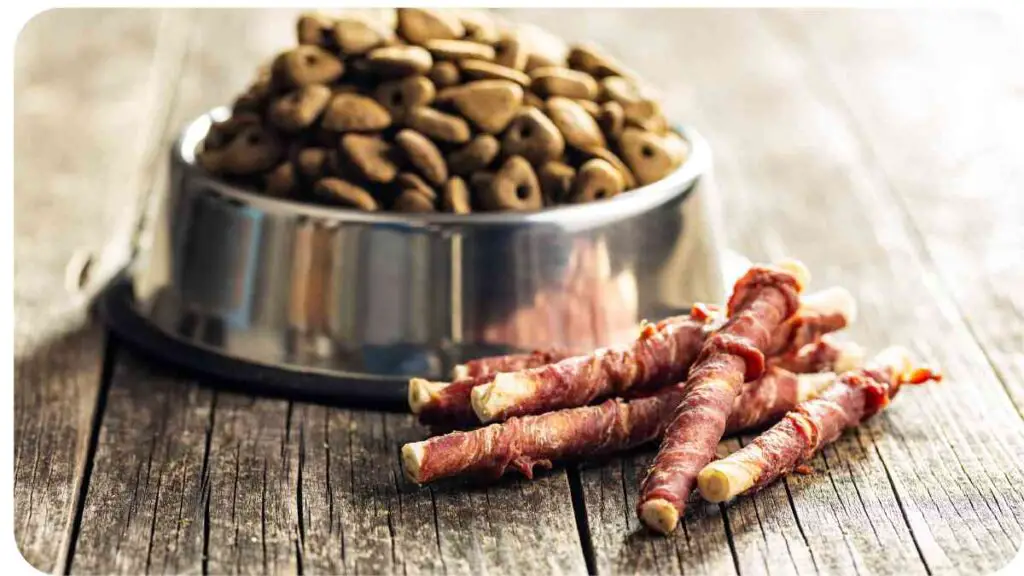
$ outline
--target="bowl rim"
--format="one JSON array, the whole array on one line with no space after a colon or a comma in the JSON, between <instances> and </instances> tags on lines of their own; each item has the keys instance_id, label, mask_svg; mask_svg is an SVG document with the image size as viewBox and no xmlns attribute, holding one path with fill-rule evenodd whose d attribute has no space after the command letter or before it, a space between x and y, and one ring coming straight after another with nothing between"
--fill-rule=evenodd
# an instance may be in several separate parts
<instances>
[{"instance_id":1,"label":"bowl rim","mask_svg":"<svg viewBox=\"0 0 1024 576\"><path fill-rule=\"evenodd\" d=\"M712 155L709 144L696 129L688 125L674 125L690 146L690 154L681 166L664 178L613 197L574 205L562 205L533 211L511 212L486 212L466 214L434 213L406 213L386 211L370 212L340 207L324 206L262 194L250 188L227 183L208 173L197 164L195 151L213 122L229 118L230 110L226 105L210 109L187 123L176 138L171 151L172 166L183 170L192 178L200 180L205 186L219 194L269 212L281 212L327 220L408 227L439 226L517 226L537 224L591 225L626 219L652 210L687 192L698 178L710 170Z\"/></svg>"}]
</instances>

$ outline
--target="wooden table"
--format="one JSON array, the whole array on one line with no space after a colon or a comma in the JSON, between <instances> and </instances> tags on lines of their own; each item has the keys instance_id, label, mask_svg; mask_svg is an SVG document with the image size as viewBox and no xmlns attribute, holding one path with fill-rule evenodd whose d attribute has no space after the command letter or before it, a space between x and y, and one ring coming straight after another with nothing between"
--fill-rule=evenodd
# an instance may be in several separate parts
<instances>
[{"instance_id":1,"label":"wooden table","mask_svg":"<svg viewBox=\"0 0 1024 576\"><path fill-rule=\"evenodd\" d=\"M181 123L241 90L258 62L292 41L292 12L50 11L30 22L17 44L15 125L16 319L15 521L18 547L41 570L79 573L204 572L430 572L931 573L988 573L1011 560L1024 537L1024 160L1024 26L1009 16L969 12L589 11L525 11L512 14L570 38L596 40L660 85L672 116L698 126L713 144L729 245L756 260L795 256L809 263L818 286L843 284L856 294L862 312L850 335L872 349L897 342L944 368L948 381L902 395L891 409L813 460L814 475L794 477L729 506L695 506L671 539L642 532L633 511L639 481L653 451L553 471L530 483L513 476L490 488L417 488L402 479L397 447L426 433L405 415L348 410L222 392L142 359L89 318L88 302L104 272L145 243L146 209L165 184L165 150ZM84 248L97 255L88 269L75 268L65 282L67 263Z\"/></svg>"}]
</instances>

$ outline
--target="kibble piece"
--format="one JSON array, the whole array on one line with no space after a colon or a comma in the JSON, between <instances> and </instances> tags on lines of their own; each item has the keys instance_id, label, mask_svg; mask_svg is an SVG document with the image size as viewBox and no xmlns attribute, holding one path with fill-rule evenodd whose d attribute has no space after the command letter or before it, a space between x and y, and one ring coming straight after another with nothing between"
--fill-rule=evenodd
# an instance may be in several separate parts
<instances>
[{"instance_id":1,"label":"kibble piece","mask_svg":"<svg viewBox=\"0 0 1024 576\"><path fill-rule=\"evenodd\" d=\"M682 164L688 157L690 153L690 145L682 136L672 131L668 131L662 136L662 141L669 153L673 158L677 165Z\"/></svg>"},{"instance_id":2,"label":"kibble piece","mask_svg":"<svg viewBox=\"0 0 1024 576\"><path fill-rule=\"evenodd\" d=\"M623 105L639 101L643 98L638 87L634 81L620 76L609 76L601 79L600 84L600 98L604 101L614 101Z\"/></svg>"},{"instance_id":3,"label":"kibble piece","mask_svg":"<svg viewBox=\"0 0 1024 576\"><path fill-rule=\"evenodd\" d=\"M472 80L497 79L512 81L526 88L530 86L531 79L526 73L504 66L491 62L479 60L462 60L459 65L463 75Z\"/></svg>"},{"instance_id":4,"label":"kibble piece","mask_svg":"<svg viewBox=\"0 0 1024 576\"><path fill-rule=\"evenodd\" d=\"M569 48L564 39L537 25L524 23L517 26L514 33L528 55L525 70L529 72L537 68L548 66L564 66Z\"/></svg>"},{"instance_id":5,"label":"kibble piece","mask_svg":"<svg viewBox=\"0 0 1024 576\"><path fill-rule=\"evenodd\" d=\"M437 197L435 190L425 181L417 175L410 172L402 172L396 177L395 182L401 190L410 190L415 191L433 202Z\"/></svg>"},{"instance_id":6,"label":"kibble piece","mask_svg":"<svg viewBox=\"0 0 1024 576\"><path fill-rule=\"evenodd\" d=\"M433 201L425 196L417 190L408 189L402 191L394 203L393 209L400 212L413 213L425 213L436 212L435 206Z\"/></svg>"},{"instance_id":7,"label":"kibble piece","mask_svg":"<svg viewBox=\"0 0 1024 576\"><path fill-rule=\"evenodd\" d=\"M328 49L330 36L333 26L331 19L324 15L320 14L311 13L301 15L297 22L297 40L300 45L313 45Z\"/></svg>"},{"instance_id":8,"label":"kibble piece","mask_svg":"<svg viewBox=\"0 0 1024 576\"><path fill-rule=\"evenodd\" d=\"M460 81L460 73L459 68L455 63L442 61L443 62L435 62L428 74L430 81L434 84L436 88L441 89L457 85Z\"/></svg>"},{"instance_id":9,"label":"kibble piece","mask_svg":"<svg viewBox=\"0 0 1024 576\"><path fill-rule=\"evenodd\" d=\"M296 156L296 165L299 175L308 182L314 182L327 174L328 168L328 150L324 148L319 148L313 147L300 150Z\"/></svg>"},{"instance_id":10,"label":"kibble piece","mask_svg":"<svg viewBox=\"0 0 1024 576\"><path fill-rule=\"evenodd\" d=\"M399 171L395 161L392 146L379 137L359 134L348 134L342 137L340 145L341 149L366 179L376 182L387 183L393 181Z\"/></svg>"},{"instance_id":11,"label":"kibble piece","mask_svg":"<svg viewBox=\"0 0 1024 576\"><path fill-rule=\"evenodd\" d=\"M620 136L623 129L625 120L623 107L618 102L610 101L603 104L597 118L598 123L606 137L613 140L617 140Z\"/></svg>"},{"instance_id":12,"label":"kibble piece","mask_svg":"<svg viewBox=\"0 0 1024 576\"><path fill-rule=\"evenodd\" d=\"M439 141L459 144L469 141L471 133L468 123L462 118L424 106L419 106L409 110L405 116L404 121L405 125L435 140Z\"/></svg>"},{"instance_id":13,"label":"kibble piece","mask_svg":"<svg viewBox=\"0 0 1024 576\"><path fill-rule=\"evenodd\" d=\"M424 43L424 47L429 51L435 60L444 60L457 61L465 59L494 60L495 52L493 47L475 42L462 40L431 40Z\"/></svg>"},{"instance_id":14,"label":"kibble piece","mask_svg":"<svg viewBox=\"0 0 1024 576\"><path fill-rule=\"evenodd\" d=\"M391 125L391 116L387 109L371 98L357 94L349 93L341 93L333 96L326 110L321 124L324 129L336 132L356 132L379 131Z\"/></svg>"},{"instance_id":15,"label":"kibble piece","mask_svg":"<svg viewBox=\"0 0 1024 576\"><path fill-rule=\"evenodd\" d=\"M398 80L394 80L381 83L374 92L374 98L389 111L394 118L402 118L408 110L418 106L426 106L432 102L436 94L436 90L433 83L423 76L411 76Z\"/></svg>"},{"instance_id":16,"label":"kibble piece","mask_svg":"<svg viewBox=\"0 0 1024 576\"><path fill-rule=\"evenodd\" d=\"M598 94L598 85L594 78L585 73L557 66L536 68L529 73L532 79L530 88L541 97L561 96L572 99L595 100Z\"/></svg>"},{"instance_id":17,"label":"kibble piece","mask_svg":"<svg viewBox=\"0 0 1024 576\"><path fill-rule=\"evenodd\" d=\"M523 99L524 89L514 82L503 80L481 80L468 83L457 89L452 98L453 105L462 115L484 132L495 134L504 130L519 109Z\"/></svg>"},{"instance_id":18,"label":"kibble piece","mask_svg":"<svg viewBox=\"0 0 1024 576\"><path fill-rule=\"evenodd\" d=\"M629 103L623 105L625 125L645 130L659 134L663 134L667 129L667 124L659 106L656 101L643 99L637 102Z\"/></svg>"},{"instance_id":19,"label":"kibble piece","mask_svg":"<svg viewBox=\"0 0 1024 576\"><path fill-rule=\"evenodd\" d=\"M210 128L203 142L203 146L205 150L213 150L225 147L228 144L245 128L249 126L261 126L261 120L259 115L251 113L237 113L222 121L213 123Z\"/></svg>"},{"instance_id":20,"label":"kibble piece","mask_svg":"<svg viewBox=\"0 0 1024 576\"><path fill-rule=\"evenodd\" d=\"M602 133L594 118L575 101L562 97L553 97L547 101L546 112L552 121L563 135L567 144L579 149L585 149L595 147L606 147L606 142Z\"/></svg>"},{"instance_id":21,"label":"kibble piece","mask_svg":"<svg viewBox=\"0 0 1024 576\"><path fill-rule=\"evenodd\" d=\"M479 197L482 197L488 193L492 181L493 181L495 174L489 171L481 170L471 174L469 180L469 185L474 194Z\"/></svg>"},{"instance_id":22,"label":"kibble piece","mask_svg":"<svg viewBox=\"0 0 1024 576\"><path fill-rule=\"evenodd\" d=\"M625 67L593 45L584 43L571 47L567 56L567 62L571 68L585 72L596 78L603 78L607 76L631 76L626 71Z\"/></svg>"},{"instance_id":23,"label":"kibble piece","mask_svg":"<svg viewBox=\"0 0 1024 576\"><path fill-rule=\"evenodd\" d=\"M527 91L524 96L524 105L536 107L542 109L546 108L546 104L544 100L532 92Z\"/></svg>"},{"instance_id":24,"label":"kibble piece","mask_svg":"<svg viewBox=\"0 0 1024 576\"><path fill-rule=\"evenodd\" d=\"M411 129L404 129L395 136L395 142L404 152L409 161L428 181L437 186L441 185L448 179L448 168L444 158L438 148L430 139Z\"/></svg>"},{"instance_id":25,"label":"kibble piece","mask_svg":"<svg viewBox=\"0 0 1024 576\"><path fill-rule=\"evenodd\" d=\"M519 71L525 70L528 55L526 50L517 38L511 36L507 36L497 42L494 46L496 55L494 60L496 64Z\"/></svg>"},{"instance_id":26,"label":"kibble piece","mask_svg":"<svg viewBox=\"0 0 1024 576\"><path fill-rule=\"evenodd\" d=\"M578 99L573 100L578 104L589 114L596 120L598 119L601 112L601 106L596 102L592 100Z\"/></svg>"},{"instance_id":27,"label":"kibble piece","mask_svg":"<svg viewBox=\"0 0 1024 576\"><path fill-rule=\"evenodd\" d=\"M622 176L624 181L626 190L630 190L637 187L637 180L627 165L615 154L606 148L598 148L587 149L582 152L589 158L598 158L604 160L616 168Z\"/></svg>"},{"instance_id":28,"label":"kibble piece","mask_svg":"<svg viewBox=\"0 0 1024 576\"><path fill-rule=\"evenodd\" d=\"M280 161L284 153L284 148L276 137L259 124L247 124L237 134L221 147L216 149L204 149L198 158L201 166L212 173L238 176L255 174L272 168Z\"/></svg>"},{"instance_id":29,"label":"kibble piece","mask_svg":"<svg viewBox=\"0 0 1024 576\"><path fill-rule=\"evenodd\" d=\"M398 24L397 28L400 35L411 43L422 45L428 41L437 39L448 40L460 39L464 36L466 31L459 19L452 14L444 11L410 8L400 8L397 12Z\"/></svg>"},{"instance_id":30,"label":"kibble piece","mask_svg":"<svg viewBox=\"0 0 1024 576\"><path fill-rule=\"evenodd\" d=\"M510 123L503 137L503 150L506 155L516 155L523 156L533 165L538 166L552 160L558 159L563 155L565 148L565 141L561 133L552 121L539 109L532 107L527 107L520 110Z\"/></svg>"},{"instance_id":31,"label":"kibble piece","mask_svg":"<svg viewBox=\"0 0 1024 576\"><path fill-rule=\"evenodd\" d=\"M276 197L287 197L293 195L297 189L294 167L290 162L284 162L264 176L264 188L268 195Z\"/></svg>"},{"instance_id":32,"label":"kibble piece","mask_svg":"<svg viewBox=\"0 0 1024 576\"><path fill-rule=\"evenodd\" d=\"M625 189L625 184L621 175L612 165L604 160L595 158L588 161L582 165L574 181L571 196L571 203L581 203L610 198L619 194Z\"/></svg>"},{"instance_id":33,"label":"kibble piece","mask_svg":"<svg viewBox=\"0 0 1024 576\"><path fill-rule=\"evenodd\" d=\"M442 206L445 211L457 214L467 214L471 212L470 194L469 189L464 180L458 176L454 176L445 183L442 192Z\"/></svg>"},{"instance_id":34,"label":"kibble piece","mask_svg":"<svg viewBox=\"0 0 1024 576\"><path fill-rule=\"evenodd\" d=\"M345 70L343 62L329 52L315 45L301 45L278 56L272 65L274 82L286 88L300 87L310 84L327 84L333 82L342 76Z\"/></svg>"},{"instance_id":35,"label":"kibble piece","mask_svg":"<svg viewBox=\"0 0 1024 576\"><path fill-rule=\"evenodd\" d=\"M433 59L428 51L418 46L396 45L373 49L366 56L365 64L369 70L381 75L389 77L402 77L412 75L422 75L429 71L433 64Z\"/></svg>"},{"instance_id":36,"label":"kibble piece","mask_svg":"<svg viewBox=\"0 0 1024 576\"><path fill-rule=\"evenodd\" d=\"M572 166L559 161L551 161L542 165L538 170L537 175L545 200L545 205L553 205L565 202L569 199L576 172Z\"/></svg>"},{"instance_id":37,"label":"kibble piece","mask_svg":"<svg viewBox=\"0 0 1024 576\"><path fill-rule=\"evenodd\" d=\"M310 84L297 89L273 102L270 107L268 117L269 121L281 130L292 132L307 128L317 120L331 99L331 90L325 86L318 84Z\"/></svg>"},{"instance_id":38,"label":"kibble piece","mask_svg":"<svg viewBox=\"0 0 1024 576\"><path fill-rule=\"evenodd\" d=\"M458 11L458 17L464 28L466 39L485 44L492 45L500 39L499 29L494 20L488 13L483 10L473 9L462 9Z\"/></svg>"},{"instance_id":39,"label":"kibble piece","mask_svg":"<svg viewBox=\"0 0 1024 576\"><path fill-rule=\"evenodd\" d=\"M494 136L487 134L481 134L461 148L450 153L447 158L449 170L455 174L464 175L472 173L487 167L497 157L501 146L499 142Z\"/></svg>"},{"instance_id":40,"label":"kibble piece","mask_svg":"<svg viewBox=\"0 0 1024 576\"><path fill-rule=\"evenodd\" d=\"M314 187L314 194L339 206L355 208L370 211L376 211L380 208L371 194L361 187L341 179L331 177L319 180Z\"/></svg>"},{"instance_id":41,"label":"kibble piece","mask_svg":"<svg viewBox=\"0 0 1024 576\"><path fill-rule=\"evenodd\" d=\"M370 50L384 45L390 42L392 38L389 30L372 22L363 19L352 17L346 17L338 20L333 26L332 33L335 42L343 54L352 56L364 54Z\"/></svg>"},{"instance_id":42,"label":"kibble piece","mask_svg":"<svg viewBox=\"0 0 1024 576\"><path fill-rule=\"evenodd\" d=\"M642 186L659 180L671 173L678 165L675 156L665 144L662 138L656 134L635 128L625 128L619 141L622 157Z\"/></svg>"},{"instance_id":43,"label":"kibble piece","mask_svg":"<svg viewBox=\"0 0 1024 576\"><path fill-rule=\"evenodd\" d=\"M491 210L508 210L521 211L536 210L543 207L543 197L537 177L529 163L525 158L518 156L510 156L495 175L481 200L485 207Z\"/></svg>"}]
</instances>

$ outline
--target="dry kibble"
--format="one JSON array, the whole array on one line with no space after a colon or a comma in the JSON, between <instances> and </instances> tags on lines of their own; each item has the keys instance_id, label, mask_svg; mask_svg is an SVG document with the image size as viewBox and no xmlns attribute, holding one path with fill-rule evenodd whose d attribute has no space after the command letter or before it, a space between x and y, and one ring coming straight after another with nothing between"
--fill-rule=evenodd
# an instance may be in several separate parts
<instances>
[{"instance_id":1,"label":"dry kibble","mask_svg":"<svg viewBox=\"0 0 1024 576\"><path fill-rule=\"evenodd\" d=\"M368 211L376 211L379 207L376 201L369 192L359 186L338 178L325 178L318 181L314 188L314 194L323 199L340 206L360 209Z\"/></svg>"},{"instance_id":2,"label":"dry kibble","mask_svg":"<svg viewBox=\"0 0 1024 576\"><path fill-rule=\"evenodd\" d=\"M526 88L530 86L531 78L525 73L514 69L490 62L479 60L462 60L459 65L464 76L471 80L484 80L489 79L510 80Z\"/></svg>"},{"instance_id":3,"label":"dry kibble","mask_svg":"<svg viewBox=\"0 0 1024 576\"><path fill-rule=\"evenodd\" d=\"M481 197L488 193L490 187L495 175L493 172L482 170L471 174L469 180L469 186L475 195Z\"/></svg>"},{"instance_id":4,"label":"dry kibble","mask_svg":"<svg viewBox=\"0 0 1024 576\"><path fill-rule=\"evenodd\" d=\"M409 190L414 191L427 198L432 202L437 199L437 194L429 184L417 175L410 172L402 172L396 177L395 182L402 191Z\"/></svg>"},{"instance_id":5,"label":"dry kibble","mask_svg":"<svg viewBox=\"0 0 1024 576\"><path fill-rule=\"evenodd\" d=\"M573 100L578 104L589 114L596 120L597 120L601 112L601 105L596 102L592 100L578 99Z\"/></svg>"},{"instance_id":6,"label":"dry kibble","mask_svg":"<svg viewBox=\"0 0 1024 576\"><path fill-rule=\"evenodd\" d=\"M437 89L441 89L457 85L460 81L460 73L459 68L455 63L443 61L441 62L435 62L427 76Z\"/></svg>"},{"instance_id":7,"label":"dry kibble","mask_svg":"<svg viewBox=\"0 0 1024 576\"><path fill-rule=\"evenodd\" d=\"M607 138L617 140L621 134L625 123L624 111L620 103L611 100L603 104L597 117L598 124Z\"/></svg>"},{"instance_id":8,"label":"dry kibble","mask_svg":"<svg viewBox=\"0 0 1024 576\"><path fill-rule=\"evenodd\" d=\"M494 60L496 64L519 71L525 70L527 59L527 52L519 40L512 36L508 36L498 41L494 46L496 55Z\"/></svg>"},{"instance_id":9,"label":"dry kibble","mask_svg":"<svg viewBox=\"0 0 1024 576\"><path fill-rule=\"evenodd\" d=\"M458 176L454 176L445 183L442 192L442 206L445 211L457 214L467 214L471 212L471 206L469 189L464 180Z\"/></svg>"},{"instance_id":10,"label":"dry kibble","mask_svg":"<svg viewBox=\"0 0 1024 576\"><path fill-rule=\"evenodd\" d=\"M328 40L332 31L333 23L328 17L320 14L304 14L297 20L297 40L300 45L314 45L326 48L328 47Z\"/></svg>"},{"instance_id":11,"label":"dry kibble","mask_svg":"<svg viewBox=\"0 0 1024 576\"><path fill-rule=\"evenodd\" d=\"M671 173L678 165L674 156L661 137L656 134L635 128L626 128L622 133L619 143L623 158L641 185L645 185L657 181Z\"/></svg>"},{"instance_id":12,"label":"dry kibble","mask_svg":"<svg viewBox=\"0 0 1024 576\"><path fill-rule=\"evenodd\" d=\"M495 56L495 52L493 47L475 42L462 40L431 40L424 43L424 47L429 51L435 60L446 60L457 61L465 59L493 60Z\"/></svg>"},{"instance_id":13,"label":"dry kibble","mask_svg":"<svg viewBox=\"0 0 1024 576\"><path fill-rule=\"evenodd\" d=\"M552 121L539 109L532 107L527 107L520 110L510 123L504 135L502 143L503 151L506 155L518 155L522 156L535 166L560 158L563 154L565 149L565 141L561 133Z\"/></svg>"},{"instance_id":14,"label":"dry kibble","mask_svg":"<svg viewBox=\"0 0 1024 576\"><path fill-rule=\"evenodd\" d=\"M366 179L376 182L385 183L392 182L399 171L395 161L392 146L378 136L374 136L358 134L348 134L342 137L340 145L341 149Z\"/></svg>"},{"instance_id":15,"label":"dry kibble","mask_svg":"<svg viewBox=\"0 0 1024 576\"><path fill-rule=\"evenodd\" d=\"M425 106L431 103L436 95L436 91L433 82L422 76L412 76L398 80L394 80L381 83L374 92L374 98L389 111L394 118L402 118L409 109L419 106Z\"/></svg>"},{"instance_id":16,"label":"dry kibble","mask_svg":"<svg viewBox=\"0 0 1024 576\"><path fill-rule=\"evenodd\" d=\"M677 164L682 164L688 158L690 151L689 143L680 135L669 130L661 139L669 153Z\"/></svg>"},{"instance_id":17,"label":"dry kibble","mask_svg":"<svg viewBox=\"0 0 1024 576\"><path fill-rule=\"evenodd\" d=\"M626 190L630 190L637 187L637 180L628 166L615 154L606 148L593 148L584 151L588 158L598 158L604 160L616 168L622 176L624 181Z\"/></svg>"},{"instance_id":18,"label":"dry kibble","mask_svg":"<svg viewBox=\"0 0 1024 576\"><path fill-rule=\"evenodd\" d=\"M663 134L667 129L667 124L658 104L651 100L642 100L623 105L625 125L645 130L659 134Z\"/></svg>"},{"instance_id":19,"label":"dry kibble","mask_svg":"<svg viewBox=\"0 0 1024 576\"><path fill-rule=\"evenodd\" d=\"M609 163L604 160L595 158L588 161L582 165L573 183L571 194L571 203L582 203L614 197L624 190L625 184L621 174Z\"/></svg>"},{"instance_id":20,"label":"dry kibble","mask_svg":"<svg viewBox=\"0 0 1024 576\"><path fill-rule=\"evenodd\" d=\"M207 170L213 173L240 176L260 173L275 166L283 156L284 150L279 140L259 124L248 124L220 148L204 150L199 156L199 162Z\"/></svg>"},{"instance_id":21,"label":"dry kibble","mask_svg":"<svg viewBox=\"0 0 1024 576\"><path fill-rule=\"evenodd\" d=\"M624 67L613 58L605 54L591 44L582 44L571 47L567 56L567 62L572 69L585 72L596 78L603 78L607 76L629 76L625 71Z\"/></svg>"},{"instance_id":22,"label":"dry kibble","mask_svg":"<svg viewBox=\"0 0 1024 576\"><path fill-rule=\"evenodd\" d=\"M433 201L425 196L417 190L408 189L401 192L393 205L393 209L400 212L413 213L428 213L436 211Z\"/></svg>"},{"instance_id":23,"label":"dry kibble","mask_svg":"<svg viewBox=\"0 0 1024 576\"><path fill-rule=\"evenodd\" d=\"M304 86L310 84L327 84L333 82L342 76L345 70L343 62L329 52L315 45L301 45L278 56L272 65L274 82L287 88Z\"/></svg>"},{"instance_id":24,"label":"dry kibble","mask_svg":"<svg viewBox=\"0 0 1024 576\"><path fill-rule=\"evenodd\" d=\"M458 11L458 17L465 30L465 35L466 39L485 44L492 45L500 39L500 32L498 27L493 18L484 10L471 9L462 9Z\"/></svg>"},{"instance_id":25,"label":"dry kibble","mask_svg":"<svg viewBox=\"0 0 1024 576\"><path fill-rule=\"evenodd\" d=\"M392 35L389 30L373 22L358 18L347 17L338 20L334 25L331 33L336 44L342 53L346 55L361 55L375 48L388 44L392 39Z\"/></svg>"},{"instance_id":26,"label":"dry kibble","mask_svg":"<svg viewBox=\"0 0 1024 576\"><path fill-rule=\"evenodd\" d=\"M536 25L530 24L522 24L516 27L515 35L524 48L528 55L525 70L528 72L541 67L547 66L564 65L569 48L563 39Z\"/></svg>"},{"instance_id":27,"label":"dry kibble","mask_svg":"<svg viewBox=\"0 0 1024 576\"><path fill-rule=\"evenodd\" d=\"M527 160L519 156L511 156L502 166L494 176L481 199L484 206L491 210L506 210L523 211L536 210L543 207L543 199L541 189L535 173Z\"/></svg>"},{"instance_id":28,"label":"dry kibble","mask_svg":"<svg viewBox=\"0 0 1024 576\"><path fill-rule=\"evenodd\" d=\"M410 163L432 184L439 186L448 179L448 168L444 158L438 148L432 141L421 134L410 129L404 129L395 135L395 142L404 152Z\"/></svg>"},{"instance_id":29,"label":"dry kibble","mask_svg":"<svg viewBox=\"0 0 1024 576\"><path fill-rule=\"evenodd\" d=\"M558 161L550 161L541 166L537 171L538 178L545 200L545 205L552 205L565 202L570 196L576 172L572 166Z\"/></svg>"},{"instance_id":30,"label":"dry kibble","mask_svg":"<svg viewBox=\"0 0 1024 576\"><path fill-rule=\"evenodd\" d=\"M460 20L451 13L435 10L408 8L401 8L397 10L398 24L398 33L411 43L421 45L431 40L452 40L462 38L466 32Z\"/></svg>"},{"instance_id":31,"label":"dry kibble","mask_svg":"<svg viewBox=\"0 0 1024 576\"><path fill-rule=\"evenodd\" d=\"M297 153L296 160L296 165L299 175L308 182L312 182L326 175L328 164L328 150L323 148L304 148Z\"/></svg>"},{"instance_id":32,"label":"dry kibble","mask_svg":"<svg viewBox=\"0 0 1024 576\"><path fill-rule=\"evenodd\" d=\"M268 195L279 197L287 197L293 195L296 190L297 186L294 168L290 162L284 162L264 176L264 188Z\"/></svg>"},{"instance_id":33,"label":"dry kibble","mask_svg":"<svg viewBox=\"0 0 1024 576\"><path fill-rule=\"evenodd\" d=\"M418 74L422 75L429 71L433 64L433 60L429 52L423 48L418 46L397 45L377 48L369 52L364 62L369 70L385 77L401 77Z\"/></svg>"},{"instance_id":34,"label":"dry kibble","mask_svg":"<svg viewBox=\"0 0 1024 576\"><path fill-rule=\"evenodd\" d=\"M553 97L547 101L546 111L551 120L558 127L568 145L581 149L606 146L606 142L600 129L593 117L575 101L561 97Z\"/></svg>"},{"instance_id":35,"label":"dry kibble","mask_svg":"<svg viewBox=\"0 0 1024 576\"><path fill-rule=\"evenodd\" d=\"M307 128L315 122L326 107L331 98L331 90L325 86L318 84L310 84L297 89L273 102L269 109L268 120L279 129L290 132Z\"/></svg>"},{"instance_id":36,"label":"dry kibble","mask_svg":"<svg viewBox=\"0 0 1024 576\"><path fill-rule=\"evenodd\" d=\"M324 114L322 125L325 129L336 132L356 132L379 131L391 125L391 116L387 109L371 98L357 94L349 93L341 93L333 96Z\"/></svg>"},{"instance_id":37,"label":"dry kibble","mask_svg":"<svg viewBox=\"0 0 1024 576\"><path fill-rule=\"evenodd\" d=\"M524 92L520 85L505 80L481 80L468 83L461 87L447 90L457 90L452 96L452 104L462 115L484 132L495 134L504 130L521 106Z\"/></svg>"},{"instance_id":38,"label":"dry kibble","mask_svg":"<svg viewBox=\"0 0 1024 576\"><path fill-rule=\"evenodd\" d=\"M544 109L546 105L545 101L541 98L532 92L526 92L524 96L524 105L528 106L532 106L537 108Z\"/></svg>"},{"instance_id":39,"label":"dry kibble","mask_svg":"<svg viewBox=\"0 0 1024 576\"><path fill-rule=\"evenodd\" d=\"M204 146L205 150L213 150L222 148L229 143L245 128L251 126L260 126L261 122L259 115L251 113L236 113L224 121L218 122L212 124L204 141Z\"/></svg>"},{"instance_id":40,"label":"dry kibble","mask_svg":"<svg viewBox=\"0 0 1024 576\"><path fill-rule=\"evenodd\" d=\"M594 78L585 73L558 66L547 66L531 70L529 74L532 79L530 88L542 97L560 96L573 99L594 100L598 94L598 86Z\"/></svg>"},{"instance_id":41,"label":"dry kibble","mask_svg":"<svg viewBox=\"0 0 1024 576\"><path fill-rule=\"evenodd\" d=\"M404 120L406 126L426 135L434 140L439 141L458 144L468 142L471 132L468 123L462 118L424 106L419 106L408 111Z\"/></svg>"},{"instance_id":42,"label":"dry kibble","mask_svg":"<svg viewBox=\"0 0 1024 576\"><path fill-rule=\"evenodd\" d=\"M481 134L461 148L450 153L447 158L449 170L454 174L465 175L487 167L497 156L501 146L499 142L494 136L487 134Z\"/></svg>"}]
</instances>

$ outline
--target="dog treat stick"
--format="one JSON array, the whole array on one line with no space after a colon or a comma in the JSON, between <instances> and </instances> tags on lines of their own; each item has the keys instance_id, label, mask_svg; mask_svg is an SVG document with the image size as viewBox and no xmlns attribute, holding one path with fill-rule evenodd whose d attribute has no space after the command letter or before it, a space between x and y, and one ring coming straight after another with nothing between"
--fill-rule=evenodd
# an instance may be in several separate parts
<instances>
[{"instance_id":1,"label":"dog treat stick","mask_svg":"<svg viewBox=\"0 0 1024 576\"><path fill-rule=\"evenodd\" d=\"M741 392L743 383L758 379L765 370L765 350L769 349L774 331L796 313L799 306L799 295L809 279L809 272L801 263L793 262L778 266L755 266L737 281L727 306L729 321L707 339L689 374L685 393L665 434L653 465L642 484L636 513L648 528L667 534L674 530L700 470L714 457L717 445L725 432L736 396Z\"/></svg>"},{"instance_id":2,"label":"dog treat stick","mask_svg":"<svg viewBox=\"0 0 1024 576\"><path fill-rule=\"evenodd\" d=\"M939 374L928 369L914 368L908 352L895 346L883 351L864 368L847 372L838 377L820 396L800 403L780 421L749 444L725 458L706 465L698 474L698 486L703 497L712 502L727 501L741 494L759 490L792 471L828 444L836 440L845 429L855 427L886 407L904 384L918 384L942 378Z\"/></svg>"},{"instance_id":3,"label":"dog treat stick","mask_svg":"<svg viewBox=\"0 0 1024 576\"><path fill-rule=\"evenodd\" d=\"M454 381L490 376L500 372L512 372L546 365L573 356L569 351L560 349L535 350L528 353L513 354L485 357L472 360L457 365L453 368L452 377Z\"/></svg>"},{"instance_id":4,"label":"dog treat stick","mask_svg":"<svg viewBox=\"0 0 1024 576\"><path fill-rule=\"evenodd\" d=\"M818 341L803 345L794 353L786 353L769 359L769 364L799 374L831 371L841 373L852 369L863 361L864 352L861 347L853 343L835 341L827 335L823 334Z\"/></svg>"},{"instance_id":5,"label":"dog treat stick","mask_svg":"<svg viewBox=\"0 0 1024 576\"><path fill-rule=\"evenodd\" d=\"M600 455L628 449L654 440L662 435L684 394L684 387L682 383L660 389L647 396L630 400L610 399L599 405L567 409L534 416L519 417L468 432L457 432L406 445L402 449L402 458L407 476L416 483L423 483L450 476L472 474L494 478L514 469L531 478L534 466L549 467L553 461ZM771 367L759 381L749 383L737 398L727 429L730 434L753 428L759 428L775 422L800 402L813 397L834 381L834 374L825 373L796 375L777 367Z\"/></svg>"},{"instance_id":6,"label":"dog treat stick","mask_svg":"<svg viewBox=\"0 0 1024 576\"><path fill-rule=\"evenodd\" d=\"M795 343L809 343L818 341L823 335L841 330L854 322L857 314L856 302L849 291L841 287L831 287L801 297L799 312L783 323L778 329L773 332L771 344L764 352L766 356L775 356L784 351L798 351L801 347Z\"/></svg>"}]
</instances>

